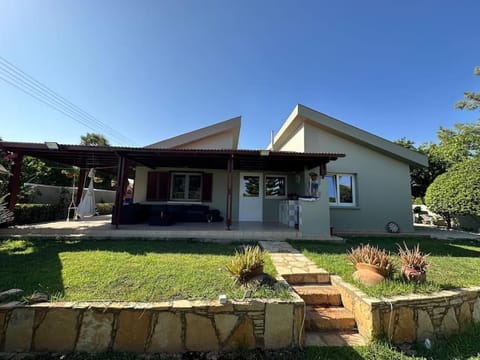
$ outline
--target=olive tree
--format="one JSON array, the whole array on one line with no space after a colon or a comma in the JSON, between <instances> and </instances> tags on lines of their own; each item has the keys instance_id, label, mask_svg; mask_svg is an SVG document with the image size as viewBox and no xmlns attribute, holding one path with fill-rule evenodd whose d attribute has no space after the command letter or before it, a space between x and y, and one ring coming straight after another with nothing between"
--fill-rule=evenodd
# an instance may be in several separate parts
<instances>
[{"instance_id":1,"label":"olive tree","mask_svg":"<svg viewBox=\"0 0 480 360\"><path fill-rule=\"evenodd\" d=\"M446 172L438 176L428 188L425 197L425 201L430 210L443 216L446 220L450 229L452 218L459 215L467 215L480 216L480 157L465 160L453 166Z\"/></svg>"}]
</instances>

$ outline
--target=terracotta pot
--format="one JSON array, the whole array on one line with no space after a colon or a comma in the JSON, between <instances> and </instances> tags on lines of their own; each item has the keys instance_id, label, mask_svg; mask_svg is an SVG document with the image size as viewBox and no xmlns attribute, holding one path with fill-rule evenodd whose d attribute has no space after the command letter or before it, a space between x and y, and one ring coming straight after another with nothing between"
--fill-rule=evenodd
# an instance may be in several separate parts
<instances>
[{"instance_id":1,"label":"terracotta pot","mask_svg":"<svg viewBox=\"0 0 480 360\"><path fill-rule=\"evenodd\" d=\"M373 286L381 282L385 281L386 276L386 272L382 269L374 265L369 264L365 263L357 263L355 266L357 270L354 272L353 277L356 281L358 281L367 286Z\"/></svg>"},{"instance_id":2,"label":"terracotta pot","mask_svg":"<svg viewBox=\"0 0 480 360\"><path fill-rule=\"evenodd\" d=\"M418 270L412 267L406 265L402 265L402 277L403 277L405 281L422 283L426 281L426 272L423 270Z\"/></svg>"}]
</instances>

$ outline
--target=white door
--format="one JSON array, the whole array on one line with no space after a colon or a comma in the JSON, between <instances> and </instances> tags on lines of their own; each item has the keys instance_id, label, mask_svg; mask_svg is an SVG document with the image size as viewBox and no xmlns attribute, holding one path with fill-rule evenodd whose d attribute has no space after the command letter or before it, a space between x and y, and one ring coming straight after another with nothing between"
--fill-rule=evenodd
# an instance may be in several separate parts
<instances>
[{"instance_id":1,"label":"white door","mask_svg":"<svg viewBox=\"0 0 480 360\"><path fill-rule=\"evenodd\" d=\"M263 185L263 176L259 173L240 173L240 183L239 206L239 221L263 221L263 197L262 193Z\"/></svg>"}]
</instances>

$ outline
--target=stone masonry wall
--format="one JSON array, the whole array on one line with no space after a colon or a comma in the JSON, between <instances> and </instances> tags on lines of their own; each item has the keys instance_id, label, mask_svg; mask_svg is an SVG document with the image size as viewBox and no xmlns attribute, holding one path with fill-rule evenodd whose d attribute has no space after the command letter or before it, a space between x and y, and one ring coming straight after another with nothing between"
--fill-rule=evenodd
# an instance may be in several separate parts
<instances>
[{"instance_id":1,"label":"stone masonry wall","mask_svg":"<svg viewBox=\"0 0 480 360\"><path fill-rule=\"evenodd\" d=\"M431 340L451 335L473 323L480 323L480 287L450 290L427 295L417 295L397 296L381 300L369 297L351 285L346 283L337 276L332 276L332 282L341 293L344 306L353 312L356 320L359 332L367 338L385 337L394 344L410 343L424 341L427 337Z\"/></svg>"},{"instance_id":2,"label":"stone masonry wall","mask_svg":"<svg viewBox=\"0 0 480 360\"><path fill-rule=\"evenodd\" d=\"M291 301L255 301L233 302L223 305L215 301L177 301L161 303L103 303L99 302L71 303L43 303L27 306L14 303L0 305L0 352L61 352L82 351L91 352L122 351L140 353L172 353L190 351L208 351L231 350L239 348L258 348L275 349L299 345L304 314L304 302L298 299Z\"/></svg>"}]
</instances>

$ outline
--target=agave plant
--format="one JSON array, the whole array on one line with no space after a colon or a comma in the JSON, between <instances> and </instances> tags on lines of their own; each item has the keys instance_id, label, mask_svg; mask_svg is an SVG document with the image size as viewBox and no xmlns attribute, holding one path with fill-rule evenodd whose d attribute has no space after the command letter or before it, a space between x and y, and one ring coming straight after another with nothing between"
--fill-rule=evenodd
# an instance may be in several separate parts
<instances>
[{"instance_id":1,"label":"agave plant","mask_svg":"<svg viewBox=\"0 0 480 360\"><path fill-rule=\"evenodd\" d=\"M388 277L392 275L395 269L394 263L390 253L383 249L379 249L378 246L373 246L369 244L365 245L361 245L346 252L351 262L355 265L359 263L364 263L376 266Z\"/></svg>"},{"instance_id":2,"label":"agave plant","mask_svg":"<svg viewBox=\"0 0 480 360\"><path fill-rule=\"evenodd\" d=\"M426 258L431 254L425 254L421 252L418 244L411 249L407 246L404 241L403 247L397 244L399 251L399 256L401 260L402 265L407 267L412 268L418 271L424 271L429 264Z\"/></svg>"},{"instance_id":3,"label":"agave plant","mask_svg":"<svg viewBox=\"0 0 480 360\"><path fill-rule=\"evenodd\" d=\"M262 249L258 245L252 246L247 244L241 251L237 250L230 264L227 264L226 267L232 276L240 283L245 283L255 276L263 273L263 270L265 255Z\"/></svg>"}]
</instances>

